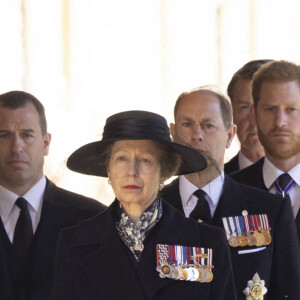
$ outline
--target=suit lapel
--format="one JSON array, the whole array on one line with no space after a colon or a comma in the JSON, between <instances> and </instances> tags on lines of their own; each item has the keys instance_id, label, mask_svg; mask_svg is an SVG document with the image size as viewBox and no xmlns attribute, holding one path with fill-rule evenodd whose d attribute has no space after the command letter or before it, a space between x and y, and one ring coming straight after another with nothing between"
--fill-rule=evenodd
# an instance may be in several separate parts
<instances>
[{"instance_id":1,"label":"suit lapel","mask_svg":"<svg viewBox=\"0 0 300 300\"><path fill-rule=\"evenodd\" d=\"M263 177L263 170L264 158L262 158L257 162L256 167L256 169L254 173L253 175L252 173L252 177L257 180L257 184L258 188L260 188L264 190L268 191L268 189L265 185Z\"/></svg>"},{"instance_id":2,"label":"suit lapel","mask_svg":"<svg viewBox=\"0 0 300 300\"><path fill-rule=\"evenodd\" d=\"M115 202L107 211L100 216L93 219L92 228L90 225L86 231L84 227L76 236L73 244L71 247L73 260L78 262L85 274L89 279L92 284L108 298L112 297L110 291L116 291L116 295L126 295L127 298L138 299L135 297L142 299L144 298L142 290L139 284L135 270L132 266L128 255L131 255L127 251L118 233L113 220L112 211L115 206Z\"/></svg>"},{"instance_id":3,"label":"suit lapel","mask_svg":"<svg viewBox=\"0 0 300 300\"><path fill-rule=\"evenodd\" d=\"M300 240L300 211L299 211L296 217L295 221L297 232L299 242Z\"/></svg>"},{"instance_id":4,"label":"suit lapel","mask_svg":"<svg viewBox=\"0 0 300 300\"><path fill-rule=\"evenodd\" d=\"M239 171L239 165L238 154L236 155L228 162L224 165L224 171L228 174Z\"/></svg>"},{"instance_id":5,"label":"suit lapel","mask_svg":"<svg viewBox=\"0 0 300 300\"><path fill-rule=\"evenodd\" d=\"M0 281L1 279L0 288L0 299L13 300L12 292L11 289L9 281L9 276L7 271L7 267L5 259L4 247L2 244L2 240L0 237ZM3 227L4 232L5 230L0 216L0 226Z\"/></svg>"},{"instance_id":6,"label":"suit lapel","mask_svg":"<svg viewBox=\"0 0 300 300\"><path fill-rule=\"evenodd\" d=\"M229 176L238 182L250 186L268 191L267 187L265 185L263 177L263 171L264 157L258 161L250 166L237 172L229 174L231 175Z\"/></svg>"},{"instance_id":7,"label":"suit lapel","mask_svg":"<svg viewBox=\"0 0 300 300\"><path fill-rule=\"evenodd\" d=\"M53 260L56 249L56 246L58 237L58 233L61 227L61 220L64 220L65 217L62 210L58 209L54 202L50 200L55 198L55 186L51 182L47 182L47 187L45 191L44 200L41 215L40 221L36 232L34 238L34 251L33 258L34 256L33 267L33 282L35 287L39 287L39 282L43 282L48 275L49 277L49 272L52 272L53 266ZM51 199L49 198L51 194Z\"/></svg>"},{"instance_id":8,"label":"suit lapel","mask_svg":"<svg viewBox=\"0 0 300 300\"><path fill-rule=\"evenodd\" d=\"M252 211L255 212L257 208L252 206L254 204L248 205L246 201L241 201L239 196L243 193L240 190L240 185L235 182L227 175L225 175L225 179L222 193L214 215L213 217L212 224L219 227L223 227L222 217L236 216L238 211L240 216L244 210L248 211L249 207L251 207ZM249 214L252 212L248 212Z\"/></svg>"}]
</instances>

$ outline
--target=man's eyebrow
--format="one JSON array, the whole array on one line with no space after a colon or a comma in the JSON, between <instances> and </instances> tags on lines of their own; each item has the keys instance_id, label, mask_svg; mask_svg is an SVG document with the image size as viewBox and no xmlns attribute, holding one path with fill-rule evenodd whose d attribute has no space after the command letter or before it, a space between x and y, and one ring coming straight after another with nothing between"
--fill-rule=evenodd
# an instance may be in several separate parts
<instances>
[{"instance_id":1,"label":"man's eyebrow","mask_svg":"<svg viewBox=\"0 0 300 300\"><path fill-rule=\"evenodd\" d=\"M36 132L32 129L22 129L19 131L29 133L33 133ZM13 132L11 130L7 129L0 129L0 132Z\"/></svg>"},{"instance_id":2,"label":"man's eyebrow","mask_svg":"<svg viewBox=\"0 0 300 300\"><path fill-rule=\"evenodd\" d=\"M236 100L237 104L248 104L251 102L243 99L241 99L237 101Z\"/></svg>"},{"instance_id":3,"label":"man's eyebrow","mask_svg":"<svg viewBox=\"0 0 300 300\"><path fill-rule=\"evenodd\" d=\"M178 120L183 121L181 120L193 122L193 119L189 117L185 116L182 117Z\"/></svg>"},{"instance_id":4,"label":"man's eyebrow","mask_svg":"<svg viewBox=\"0 0 300 300\"><path fill-rule=\"evenodd\" d=\"M191 122L195 122L193 118L192 120L192 118L183 116L183 117L180 118L179 121L187 121L193 123ZM201 124L203 122L210 122L215 120L212 118L208 118L210 117L206 118L205 118L201 120Z\"/></svg>"}]
</instances>

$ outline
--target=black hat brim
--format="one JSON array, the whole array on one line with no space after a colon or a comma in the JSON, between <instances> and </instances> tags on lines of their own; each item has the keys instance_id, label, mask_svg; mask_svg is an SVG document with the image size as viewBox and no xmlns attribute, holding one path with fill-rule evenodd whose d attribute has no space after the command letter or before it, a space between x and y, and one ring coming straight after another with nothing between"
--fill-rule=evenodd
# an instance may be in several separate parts
<instances>
[{"instance_id":1,"label":"black hat brim","mask_svg":"<svg viewBox=\"0 0 300 300\"><path fill-rule=\"evenodd\" d=\"M105 177L109 177L106 170L105 162L99 159L100 155L107 149L107 147L116 141L121 139L108 139L87 144L81 147L71 154L67 161L67 167L71 170L82 174ZM207 162L204 156L200 153L194 149L180 144L163 140L155 140L158 142L167 145L173 151L178 153L182 157L182 162L180 167L176 175L181 175L198 172L206 168L207 166Z\"/></svg>"}]
</instances>

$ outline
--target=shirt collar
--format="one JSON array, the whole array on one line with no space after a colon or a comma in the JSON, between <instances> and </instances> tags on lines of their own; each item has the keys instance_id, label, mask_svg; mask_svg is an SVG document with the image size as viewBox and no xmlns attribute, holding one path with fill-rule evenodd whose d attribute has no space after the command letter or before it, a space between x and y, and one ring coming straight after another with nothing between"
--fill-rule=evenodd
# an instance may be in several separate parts
<instances>
[{"instance_id":1,"label":"shirt collar","mask_svg":"<svg viewBox=\"0 0 300 300\"><path fill-rule=\"evenodd\" d=\"M240 150L238 154L238 158L239 166L240 170L245 168L253 164Z\"/></svg>"},{"instance_id":2,"label":"shirt collar","mask_svg":"<svg viewBox=\"0 0 300 300\"><path fill-rule=\"evenodd\" d=\"M42 202L46 185L46 178L44 175L32 188L23 195L22 196L30 205L35 211L36 213L40 214L41 212L42 206ZM12 210L15 203L16 199L20 197L20 196L7 189L0 185L0 199L2 199L0 202L0 213L3 220L3 222L5 222L9 216Z\"/></svg>"},{"instance_id":3,"label":"shirt collar","mask_svg":"<svg viewBox=\"0 0 300 300\"><path fill-rule=\"evenodd\" d=\"M224 180L224 171L222 171L218 177L217 177L202 188L201 189L207 193L212 201L213 205L216 207L218 203L223 190ZM187 180L185 176L179 176L179 188L180 194L183 204L183 206L186 206L189 200L195 191L199 189L198 187L193 184L188 180Z\"/></svg>"},{"instance_id":4,"label":"shirt collar","mask_svg":"<svg viewBox=\"0 0 300 300\"><path fill-rule=\"evenodd\" d=\"M263 178L265 185L268 189L270 189L275 180L282 174L284 173L284 172L275 167L268 159L267 157L264 158L263 171ZM295 165L288 173L296 183L298 185L300 185L300 164Z\"/></svg>"}]
</instances>

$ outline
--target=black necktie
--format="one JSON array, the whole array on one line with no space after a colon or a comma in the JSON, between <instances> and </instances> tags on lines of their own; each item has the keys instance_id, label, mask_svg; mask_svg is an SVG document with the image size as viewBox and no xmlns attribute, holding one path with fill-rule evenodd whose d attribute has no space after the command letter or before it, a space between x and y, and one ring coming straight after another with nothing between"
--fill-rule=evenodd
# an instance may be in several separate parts
<instances>
[{"instance_id":1,"label":"black necktie","mask_svg":"<svg viewBox=\"0 0 300 300\"><path fill-rule=\"evenodd\" d=\"M31 242L33 234L32 223L28 208L27 201L23 198L18 198L15 203L20 209L20 214L18 219L16 225L14 233L13 244L14 248L15 248L21 264L24 264L29 254Z\"/></svg>"},{"instance_id":2,"label":"black necktie","mask_svg":"<svg viewBox=\"0 0 300 300\"><path fill-rule=\"evenodd\" d=\"M198 199L196 206L190 214L190 218L192 218L199 222L201 222L210 223L212 219L211 214L211 213L208 202L207 202L206 198L207 194L202 190L200 189L196 191L195 190L194 195L199 198Z\"/></svg>"},{"instance_id":3,"label":"black necktie","mask_svg":"<svg viewBox=\"0 0 300 300\"><path fill-rule=\"evenodd\" d=\"M282 173L284 174L280 175L274 183L275 188L276 190L276 194L281 195L283 198L290 199L288 193L290 190L295 184L291 177L288 173Z\"/></svg>"}]
</instances>

